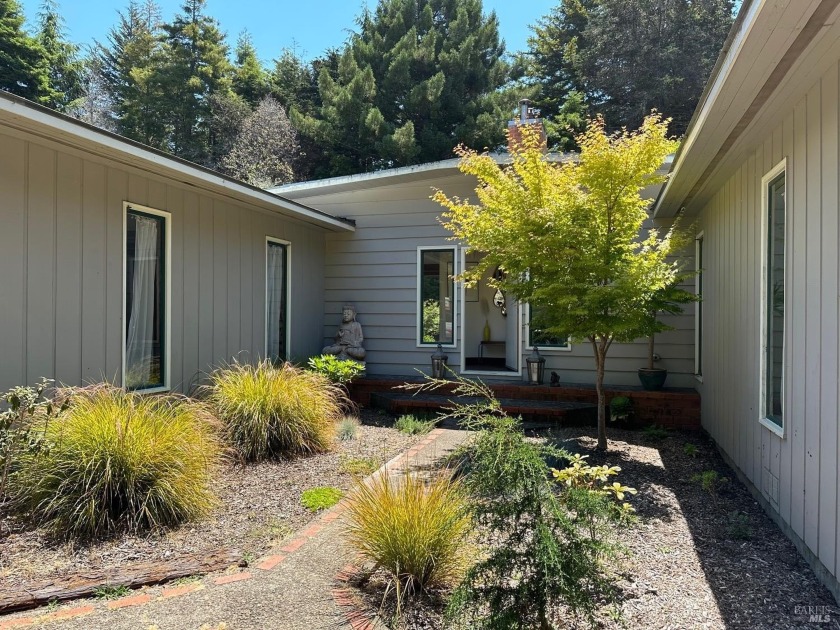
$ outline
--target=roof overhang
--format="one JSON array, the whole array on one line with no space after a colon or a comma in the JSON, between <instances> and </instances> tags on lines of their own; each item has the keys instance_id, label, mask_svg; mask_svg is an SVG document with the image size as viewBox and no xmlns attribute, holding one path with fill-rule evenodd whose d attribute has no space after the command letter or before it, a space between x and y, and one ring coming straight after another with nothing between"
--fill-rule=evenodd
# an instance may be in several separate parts
<instances>
[{"instance_id":1,"label":"roof overhang","mask_svg":"<svg viewBox=\"0 0 840 630\"><path fill-rule=\"evenodd\" d=\"M840 0L799 0L787 2L768 0L745 0L693 117L672 168L669 179L654 205L655 217L671 217L684 209L690 215L700 210L750 151L766 140L768 131L775 128L803 95L836 60L836 54L826 54L840 35L840 24L837 19Z\"/></svg>"},{"instance_id":2,"label":"roof overhang","mask_svg":"<svg viewBox=\"0 0 840 630\"><path fill-rule=\"evenodd\" d=\"M353 221L336 217L265 190L244 183L216 172L74 119L11 94L0 92L0 127L5 127L36 136L48 141L93 154L110 161L177 181L187 186L214 193L236 202L255 207L333 231L351 231L355 230Z\"/></svg>"}]
</instances>

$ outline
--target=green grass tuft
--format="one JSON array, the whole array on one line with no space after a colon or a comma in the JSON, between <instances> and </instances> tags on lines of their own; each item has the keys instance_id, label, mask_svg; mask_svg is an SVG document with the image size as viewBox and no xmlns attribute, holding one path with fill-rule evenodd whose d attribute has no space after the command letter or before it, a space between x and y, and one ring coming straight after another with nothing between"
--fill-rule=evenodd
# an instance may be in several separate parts
<instances>
[{"instance_id":1,"label":"green grass tuft","mask_svg":"<svg viewBox=\"0 0 840 630\"><path fill-rule=\"evenodd\" d=\"M68 397L69 405L46 426L42 436L48 447L23 458L13 480L16 505L35 521L62 535L83 538L95 538L125 532L139 532L192 520L206 515L216 503L211 483L211 472L222 456L216 421L200 405L175 396L150 396L127 392L109 385L97 385L86 388L64 390L58 395Z\"/></svg>"},{"instance_id":2,"label":"green grass tuft","mask_svg":"<svg viewBox=\"0 0 840 630\"><path fill-rule=\"evenodd\" d=\"M380 467L380 461L375 458L369 457L361 457L357 458L342 458L339 465L339 472L345 474L364 477L369 475L375 471Z\"/></svg>"},{"instance_id":3,"label":"green grass tuft","mask_svg":"<svg viewBox=\"0 0 840 630\"><path fill-rule=\"evenodd\" d=\"M455 583L462 576L467 564L467 541L471 526L461 485L447 474L440 473L427 482L414 473L397 479L387 475L381 475L366 483L358 483L349 500L348 510L349 522L347 537L352 546L367 560L389 572L390 576L407 592Z\"/></svg>"},{"instance_id":4,"label":"green grass tuft","mask_svg":"<svg viewBox=\"0 0 840 630\"><path fill-rule=\"evenodd\" d=\"M235 363L215 371L211 376L211 384L204 389L210 403L225 426L226 437L245 461L259 461L271 458L318 453L330 450L335 433L335 424L341 413L344 390L319 374L298 368L288 363L277 367L267 360L255 365Z\"/></svg>"},{"instance_id":5,"label":"green grass tuft","mask_svg":"<svg viewBox=\"0 0 840 630\"><path fill-rule=\"evenodd\" d=\"M394 424L394 428L403 433L410 435L417 435L426 434L433 430L436 424L434 419L428 420L421 419L414 415L407 414L399 417Z\"/></svg>"},{"instance_id":6,"label":"green grass tuft","mask_svg":"<svg viewBox=\"0 0 840 630\"><path fill-rule=\"evenodd\" d=\"M343 493L340 489L332 487L316 487L303 492L301 496L301 503L304 507L313 512L332 507L341 500Z\"/></svg>"},{"instance_id":7,"label":"green grass tuft","mask_svg":"<svg viewBox=\"0 0 840 630\"><path fill-rule=\"evenodd\" d=\"M646 439L653 441L661 441L665 439L669 436L668 430L664 427L657 425L650 425L643 428L643 433Z\"/></svg>"},{"instance_id":8,"label":"green grass tuft","mask_svg":"<svg viewBox=\"0 0 840 630\"><path fill-rule=\"evenodd\" d=\"M124 585L117 585L113 586L112 585L97 587L94 591L94 597L101 600L114 600L125 596L131 593L131 589Z\"/></svg>"}]
</instances>

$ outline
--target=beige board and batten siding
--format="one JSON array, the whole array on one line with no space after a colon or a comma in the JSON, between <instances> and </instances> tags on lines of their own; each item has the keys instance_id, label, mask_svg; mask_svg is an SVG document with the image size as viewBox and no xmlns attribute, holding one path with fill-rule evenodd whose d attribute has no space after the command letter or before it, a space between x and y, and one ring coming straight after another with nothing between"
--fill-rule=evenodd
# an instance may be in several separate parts
<instances>
[{"instance_id":1,"label":"beige board and batten siding","mask_svg":"<svg viewBox=\"0 0 840 630\"><path fill-rule=\"evenodd\" d=\"M340 321L342 304L349 302L357 305L359 322L363 325L369 374L404 376L417 374L416 369L429 372L433 347L417 347L417 248L430 246L451 247L450 234L438 221L443 208L429 198L435 188L462 198L475 198L475 179L462 174L454 167L429 172L422 176L417 174L388 176L378 174L369 180L352 182L353 178L343 178L329 187L327 192L320 191L317 182L277 189L278 193L333 215L353 219L357 225L354 233L331 233L327 235L324 342L330 343ZM663 359L655 365L669 369L668 386L694 387L694 309L689 305L684 315L665 318L675 329L656 336L656 351ZM546 358L546 381L550 371L556 371L563 382L594 384L594 361L589 343L572 343L571 350L545 349L540 351ZM638 343L612 345L608 360L606 382L617 385L638 385L637 369L647 364L647 342L641 339ZM460 369L461 347L461 304L459 296L456 347L446 348L450 366ZM522 367L529 352L524 317L521 337ZM472 342L467 349L467 356L474 356L477 352ZM692 258L686 258L686 265L692 269ZM654 198L657 190L648 192L647 197ZM484 323L483 319L474 323L480 329ZM461 249L456 259L460 270Z\"/></svg>"},{"instance_id":2,"label":"beige board and batten siding","mask_svg":"<svg viewBox=\"0 0 840 630\"><path fill-rule=\"evenodd\" d=\"M171 353L170 384L175 391L186 391L204 370L237 357L251 360L265 354L265 296L266 236L291 242L290 312L292 357L308 357L321 348L324 237L322 229L233 201L180 182L29 135L19 130L0 130L0 296L0 390L48 377L62 383L77 384L105 379L119 382L124 339L123 308L123 251L124 201L171 213Z\"/></svg>"},{"instance_id":3,"label":"beige board and batten siding","mask_svg":"<svg viewBox=\"0 0 840 630\"><path fill-rule=\"evenodd\" d=\"M840 565L840 504L838 500L838 356L838 298L838 246L840 238L838 231L838 133L840 66L837 62L790 108L782 112L783 119L764 134L764 142L749 149L726 182L718 187L699 215L704 236L705 260L703 349L702 417L704 426L792 532L836 579ZM785 158L787 162L786 255L784 437L759 424L760 400L762 225L767 212L762 203L762 178Z\"/></svg>"}]
</instances>

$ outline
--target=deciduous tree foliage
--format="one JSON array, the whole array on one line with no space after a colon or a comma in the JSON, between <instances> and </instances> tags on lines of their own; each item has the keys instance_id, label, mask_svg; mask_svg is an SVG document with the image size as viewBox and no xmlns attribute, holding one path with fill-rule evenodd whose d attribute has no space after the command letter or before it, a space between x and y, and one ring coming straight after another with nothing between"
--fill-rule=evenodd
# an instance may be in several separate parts
<instances>
[{"instance_id":1,"label":"deciduous tree foliage","mask_svg":"<svg viewBox=\"0 0 840 630\"><path fill-rule=\"evenodd\" d=\"M581 94L590 112L604 115L608 130L637 127L652 108L673 119L672 132L683 135L733 20L733 0L561 0L560 4L537 23L529 43L533 67L532 72L542 89L536 104L542 107L550 122L571 99L577 109Z\"/></svg>"},{"instance_id":2,"label":"deciduous tree foliage","mask_svg":"<svg viewBox=\"0 0 840 630\"><path fill-rule=\"evenodd\" d=\"M505 83L506 66L502 59L504 49L498 35L498 21L494 13L484 14L481 0L381 0L373 12L365 11L359 21L359 32L354 34L340 58L336 74L322 68L318 78L319 92L322 103L316 115L304 118L302 131L326 144L325 153L330 174L342 174L447 158L458 143L481 147L498 145L508 113L499 107L493 93Z\"/></svg>"},{"instance_id":3,"label":"deciduous tree foliage","mask_svg":"<svg viewBox=\"0 0 840 630\"><path fill-rule=\"evenodd\" d=\"M49 75L45 57L45 51L39 42L25 31L23 14L17 0L0 0L0 89L20 96L36 102L46 103L50 98Z\"/></svg>"},{"instance_id":4,"label":"deciduous tree foliage","mask_svg":"<svg viewBox=\"0 0 840 630\"><path fill-rule=\"evenodd\" d=\"M461 172L478 177L477 202L450 197L438 190L433 198L444 206L443 223L456 239L468 244L469 250L485 253L480 263L463 273L463 279L472 283L497 266L507 273L498 285L521 302L529 302L541 315L540 328L551 334L590 342L596 363L598 401L598 447L607 448L603 385L606 356L613 342L629 342L650 332L650 311L655 300L679 279L680 266L670 257L679 245L673 228L663 233L656 230L642 231L649 203L639 194L645 187L662 182L664 177L656 172L667 155L676 150L677 142L667 137L668 122L650 114L637 131L606 134L602 118L590 121L586 132L576 138L581 148L579 161L554 162L540 150L539 134L532 128L523 128L523 144L513 153L511 166L500 166L492 157L461 148Z\"/></svg>"}]
</instances>

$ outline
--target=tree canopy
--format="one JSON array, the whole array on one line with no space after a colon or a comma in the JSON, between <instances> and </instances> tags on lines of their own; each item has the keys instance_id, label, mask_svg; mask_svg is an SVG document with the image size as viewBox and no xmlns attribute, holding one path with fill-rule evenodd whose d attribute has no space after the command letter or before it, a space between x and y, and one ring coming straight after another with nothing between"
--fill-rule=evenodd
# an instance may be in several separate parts
<instances>
[{"instance_id":1,"label":"tree canopy","mask_svg":"<svg viewBox=\"0 0 840 630\"><path fill-rule=\"evenodd\" d=\"M438 190L433 198L444 206L443 223L456 239L484 255L481 262L463 272L462 280L475 283L490 270L499 268L505 272L495 283L519 301L529 303L540 315L539 327L552 336L588 340L594 351L599 399L599 446L606 447L603 383L605 358L612 342L628 342L651 333L651 306L680 279L680 266L671 256L678 248L679 240L673 228L663 233L656 229L643 230L649 202L640 195L643 188L665 181L658 171L666 156L676 150L677 142L667 137L668 121L655 114L647 116L638 130L607 134L602 118L591 120L586 131L577 138L581 158L559 163L542 152L538 133L531 126L522 128L523 142L515 149L510 166L501 166L491 157L461 147L461 172L477 177L476 202L450 197Z\"/></svg>"},{"instance_id":2,"label":"tree canopy","mask_svg":"<svg viewBox=\"0 0 840 630\"><path fill-rule=\"evenodd\" d=\"M39 41L28 34L24 28L25 19L17 0L0 0L0 90L4 90L36 102L49 103L51 96L50 79L45 50Z\"/></svg>"}]
</instances>

